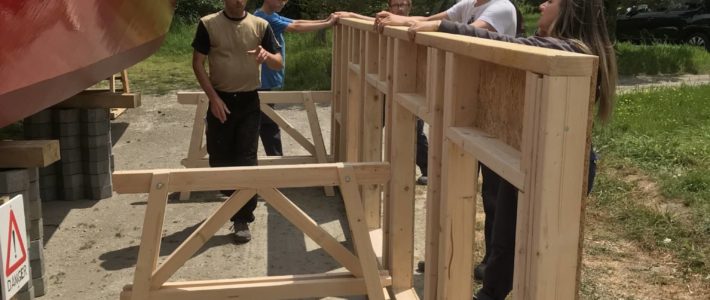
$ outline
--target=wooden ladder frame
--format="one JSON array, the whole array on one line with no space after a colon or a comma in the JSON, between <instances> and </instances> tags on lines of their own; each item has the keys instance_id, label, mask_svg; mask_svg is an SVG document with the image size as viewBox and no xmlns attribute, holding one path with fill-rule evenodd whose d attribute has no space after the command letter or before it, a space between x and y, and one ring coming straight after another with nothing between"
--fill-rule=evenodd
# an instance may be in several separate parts
<instances>
[{"instance_id":1,"label":"wooden ladder frame","mask_svg":"<svg viewBox=\"0 0 710 300\"><path fill-rule=\"evenodd\" d=\"M592 111L595 93L597 58L592 56L442 33L418 33L415 40L411 40L405 27L387 27L382 34L374 31L371 23L353 19L342 19L334 29L333 78L332 86L334 94L331 148L336 161L359 162L389 161L393 176L382 198L378 192L363 192L365 211L370 227L383 229L383 261L392 276L392 292L409 291L413 286L415 158L415 116L429 124L427 215L425 258L427 265L423 295L425 299L472 299L471 271L472 267L478 163L483 163L519 190L515 268L513 299L574 299L578 297L583 215L591 131ZM377 139L382 136L381 119L373 117L383 105L371 105L385 100L384 148ZM381 206L383 221L379 220Z\"/></svg>"},{"instance_id":2,"label":"wooden ladder frame","mask_svg":"<svg viewBox=\"0 0 710 300\"><path fill-rule=\"evenodd\" d=\"M315 103L327 104L331 102L332 95L331 91L296 91L294 92L259 92L261 104L261 111L270 117L282 130L290 135L300 145L310 153L310 155L300 156L262 156L258 158L259 165L286 165L316 163L327 163L333 161L328 156L316 109ZM180 162L187 168L208 167L206 143L204 137L206 126L204 119L209 107L209 100L203 92L178 92L178 103L197 106L194 119L192 133L188 150L187 157ZM268 104L299 104L304 105L313 141L310 141L272 108ZM188 200L190 196L190 191L180 191L180 200ZM327 196L334 196L334 191L332 187L324 187L324 191Z\"/></svg>"},{"instance_id":3,"label":"wooden ladder frame","mask_svg":"<svg viewBox=\"0 0 710 300\"><path fill-rule=\"evenodd\" d=\"M382 163L370 163L348 164L338 163L288 166L204 168L173 170L123 171L115 172L113 176L114 191L121 194L149 193L135 274L133 284L125 287L121 294L121 299L131 300L154 299L283 299L334 296L367 295L369 299L390 299L386 287L391 285L391 278L386 271L380 269L373 244L365 221L359 188L360 184L385 184L389 179L389 165ZM174 273L208 241L250 198L258 194L287 219L317 243L350 272L279 276L257 278L175 282L167 282ZM221 190L222 189L239 189L204 221L162 264L157 265L168 197L170 192L185 191ZM310 187L311 186L340 186L357 256L341 244L276 188Z\"/></svg>"}]
</instances>

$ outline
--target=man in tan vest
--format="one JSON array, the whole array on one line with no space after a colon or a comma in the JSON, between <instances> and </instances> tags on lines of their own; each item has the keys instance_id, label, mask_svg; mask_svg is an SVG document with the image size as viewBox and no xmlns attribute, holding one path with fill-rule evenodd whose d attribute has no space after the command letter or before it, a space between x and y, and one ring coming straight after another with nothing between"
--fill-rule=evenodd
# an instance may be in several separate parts
<instances>
[{"instance_id":1,"label":"man in tan vest","mask_svg":"<svg viewBox=\"0 0 710 300\"><path fill-rule=\"evenodd\" d=\"M261 85L261 64L265 63L268 68L278 70L282 68L281 47L276 40L268 22L245 11L246 0L224 0L224 10L201 18L192 46L194 50L192 65L197 80L209 99L209 111L206 116L207 128L206 133L210 167L245 166L257 166L258 134L261 114L259 97L257 91ZM244 243L252 240L248 224L254 220L253 212L257 204L256 195L232 217L235 242ZM209 75L205 68L205 59L209 64ZM228 197L234 191L221 191Z\"/></svg>"}]
</instances>

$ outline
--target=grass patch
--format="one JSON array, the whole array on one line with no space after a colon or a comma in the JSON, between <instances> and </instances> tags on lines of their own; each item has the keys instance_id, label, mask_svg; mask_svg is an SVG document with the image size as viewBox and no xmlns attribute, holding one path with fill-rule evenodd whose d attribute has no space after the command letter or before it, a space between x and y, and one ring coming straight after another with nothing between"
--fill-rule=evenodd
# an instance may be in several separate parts
<instances>
[{"instance_id":1,"label":"grass patch","mask_svg":"<svg viewBox=\"0 0 710 300\"><path fill-rule=\"evenodd\" d=\"M664 44L642 45L636 45L624 42L616 45L618 61L618 69L620 75L633 75L644 74L648 75L669 74L681 74L685 73L696 74L705 74L710 73L710 52L700 47L685 45Z\"/></svg>"},{"instance_id":2,"label":"grass patch","mask_svg":"<svg viewBox=\"0 0 710 300\"><path fill-rule=\"evenodd\" d=\"M152 56L129 69L129 77L133 86L138 90L146 94L165 94L174 90L191 89L200 89L194 75L191 64L192 58L192 50L191 45L196 25L175 22L172 26L161 48ZM287 47L287 61L285 90L328 90L330 85L332 36L328 30L324 36L313 33L293 34L289 33L285 35Z\"/></svg>"},{"instance_id":3,"label":"grass patch","mask_svg":"<svg viewBox=\"0 0 710 300\"><path fill-rule=\"evenodd\" d=\"M710 108L707 104L710 86L655 89L650 91L625 94L619 97L614 120L609 126L595 129L594 136L595 145L604 156L601 172L595 185L595 201L591 205L595 210L604 211L610 221L623 228L624 235L647 250L670 251L683 262L683 272L710 274L710 246L707 242L710 238ZM667 201L678 200L690 214L681 216L662 213L643 204L645 195L631 183L624 182L618 173L630 171L647 175L657 183L661 195Z\"/></svg>"}]
</instances>

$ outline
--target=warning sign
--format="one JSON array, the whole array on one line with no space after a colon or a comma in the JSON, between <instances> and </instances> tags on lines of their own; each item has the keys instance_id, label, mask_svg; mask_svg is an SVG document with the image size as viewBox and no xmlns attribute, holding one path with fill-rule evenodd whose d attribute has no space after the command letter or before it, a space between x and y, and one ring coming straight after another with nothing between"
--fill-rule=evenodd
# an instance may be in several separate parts
<instances>
[{"instance_id":1,"label":"warning sign","mask_svg":"<svg viewBox=\"0 0 710 300\"><path fill-rule=\"evenodd\" d=\"M0 274L3 300L8 299L13 296L29 281L30 277L27 244L27 237L25 223L24 208L22 195L18 195L8 202L0 206L0 256L2 264L2 271Z\"/></svg>"}]
</instances>

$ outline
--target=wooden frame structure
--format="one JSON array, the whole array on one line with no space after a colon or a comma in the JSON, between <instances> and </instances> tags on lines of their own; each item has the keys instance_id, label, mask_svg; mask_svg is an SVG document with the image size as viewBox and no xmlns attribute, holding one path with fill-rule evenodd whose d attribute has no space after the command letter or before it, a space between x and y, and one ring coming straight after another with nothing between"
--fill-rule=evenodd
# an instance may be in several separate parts
<instances>
[{"instance_id":1,"label":"wooden frame structure","mask_svg":"<svg viewBox=\"0 0 710 300\"><path fill-rule=\"evenodd\" d=\"M149 193L140 249L133 285L124 288L121 299L283 299L363 294L372 299L420 299L413 287L415 116L430 124L429 181L427 200L425 299L470 299L477 174L478 162L483 163L519 189L513 299L574 299L578 297L583 215L597 57L440 33L419 33L413 42L404 28L386 28L383 35L373 31L371 23L345 18L334 29L332 96L332 155L339 163L229 168L135 171L116 172L112 180L117 193ZM174 272L205 243L250 197L257 193L350 271L342 274L325 274L167 283ZM208 218L162 265L157 264L167 193L223 189L239 190ZM340 186L356 251L346 250L280 192L277 187ZM198 104L188 162L204 161L202 116L206 113L206 98L199 93L180 94L181 103ZM314 152L317 163L325 156ZM264 103L277 103L264 96ZM381 266L376 259L381 251Z\"/></svg>"},{"instance_id":2,"label":"wooden frame structure","mask_svg":"<svg viewBox=\"0 0 710 300\"><path fill-rule=\"evenodd\" d=\"M334 28L332 152L336 160L349 162L388 161L391 166L391 179L382 199L376 190L363 190L365 210L371 228L383 227L384 266L392 275L392 295L412 289L415 170L415 116L429 124L429 141L426 247L425 299L472 299L471 278L478 162L483 163L519 189L514 288L513 299L573 299L577 297L581 253L582 225L593 101L595 92L597 57L443 33L419 33L412 42L404 28L390 27L379 35L368 22L346 19ZM380 115L382 106L385 110L384 148ZM383 220L380 224L380 207L384 207Z\"/></svg>"},{"instance_id":3,"label":"wooden frame structure","mask_svg":"<svg viewBox=\"0 0 710 300\"><path fill-rule=\"evenodd\" d=\"M327 104L331 102L332 95L331 91L308 91L298 92L259 92L262 112L269 116L283 131L287 133L306 150L310 153L310 155L300 156L270 156L258 158L259 165L285 165L333 162L327 153L316 109L315 103ZM204 119L209 107L209 100L203 92L179 92L178 97L178 103L197 106L193 124L193 128L187 155L180 163L187 168L208 167L206 143L204 137L206 127ZM309 124L313 141L310 141L272 108L268 104L296 104L304 106ZM332 187L324 187L326 196L334 196L334 191ZM189 191L181 191L180 200L187 200L190 196Z\"/></svg>"},{"instance_id":4,"label":"wooden frame structure","mask_svg":"<svg viewBox=\"0 0 710 300\"><path fill-rule=\"evenodd\" d=\"M308 165L160 170L115 172L113 176L114 190L119 193L149 193L139 253L133 285L125 286L120 299L285 299L333 296L366 295L371 299L388 299L385 287L391 285L391 279L387 272L380 269L369 232L364 220L363 207L358 189L360 184L386 184L389 178L389 166L385 163L373 163L347 164L338 163ZM181 282L166 283L168 279L193 255L255 194L259 195L274 208L317 243L350 272L333 274L297 275L242 279ZM168 193L179 191L207 191L222 189L239 189L196 229L161 265L157 265ZM357 256L343 246L276 188L311 186L340 186Z\"/></svg>"}]
</instances>

